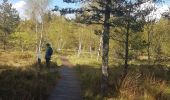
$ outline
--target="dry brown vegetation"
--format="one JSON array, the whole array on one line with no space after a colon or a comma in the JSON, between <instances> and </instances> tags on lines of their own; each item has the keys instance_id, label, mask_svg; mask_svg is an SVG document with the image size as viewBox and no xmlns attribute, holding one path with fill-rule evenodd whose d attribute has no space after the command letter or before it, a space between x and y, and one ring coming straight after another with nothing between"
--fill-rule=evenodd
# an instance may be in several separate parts
<instances>
[{"instance_id":1,"label":"dry brown vegetation","mask_svg":"<svg viewBox=\"0 0 170 100\"><path fill-rule=\"evenodd\" d=\"M0 96L0 100L46 100L52 89L55 85L59 77L58 72L49 72L51 71L47 68L43 62L41 66L39 66L36 63L34 54L30 52L25 52L21 53L17 52L0 52ZM57 66L55 62L54 61L50 67L57 68Z\"/></svg>"},{"instance_id":2,"label":"dry brown vegetation","mask_svg":"<svg viewBox=\"0 0 170 100\"><path fill-rule=\"evenodd\" d=\"M101 63L97 61L96 61L95 57L91 58L90 56L82 57L78 58L74 56L69 56L69 57L73 63L77 66L76 69L78 72L81 80L84 99L85 100L169 100L170 98L170 87L169 83L170 81L170 68L166 65L157 64L153 65L141 64L141 62L137 61L133 64L129 65L129 67L128 74L123 79L123 65L116 65L110 64L109 72L108 89L106 98L102 98L100 87L101 81ZM74 60L77 59L79 60Z\"/></svg>"},{"instance_id":3,"label":"dry brown vegetation","mask_svg":"<svg viewBox=\"0 0 170 100\"><path fill-rule=\"evenodd\" d=\"M106 100L169 100L170 98L170 93L169 78L170 74L169 73L169 69L167 70L162 70L161 67L157 66L146 66L148 65L137 66L131 65L130 69L126 77L122 78L122 68L124 67L118 66L117 66L110 68L110 75L108 83L108 96L107 94ZM79 71L80 78L82 82L82 87L84 95L84 99L87 100L102 100L105 98L102 98L100 90L100 86L101 78L100 80L101 75L100 68L97 68L93 66L85 65L78 65L77 68L78 73Z\"/></svg>"}]
</instances>

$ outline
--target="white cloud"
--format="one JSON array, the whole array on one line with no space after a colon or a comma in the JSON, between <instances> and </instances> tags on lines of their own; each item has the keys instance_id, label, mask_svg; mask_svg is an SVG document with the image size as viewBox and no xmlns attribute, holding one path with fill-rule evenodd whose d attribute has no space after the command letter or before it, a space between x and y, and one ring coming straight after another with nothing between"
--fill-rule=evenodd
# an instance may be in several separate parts
<instances>
[{"instance_id":1,"label":"white cloud","mask_svg":"<svg viewBox=\"0 0 170 100\"><path fill-rule=\"evenodd\" d=\"M163 13L168 12L169 12L169 8L168 5L164 5L166 4L159 6L156 7L157 9L151 13L150 14L149 16L148 16L150 20L155 19L156 19L157 22L160 18L161 19Z\"/></svg>"},{"instance_id":2,"label":"white cloud","mask_svg":"<svg viewBox=\"0 0 170 100\"><path fill-rule=\"evenodd\" d=\"M151 2L153 1L149 1L147 2L142 4L140 7L141 10L145 10L147 8L151 8L155 7L155 3Z\"/></svg>"},{"instance_id":3,"label":"white cloud","mask_svg":"<svg viewBox=\"0 0 170 100\"><path fill-rule=\"evenodd\" d=\"M22 1L19 1L14 4L13 5L12 7L16 9L18 11L21 18L22 19L28 18L27 17L25 13L25 10L26 2L21 0Z\"/></svg>"},{"instance_id":4,"label":"white cloud","mask_svg":"<svg viewBox=\"0 0 170 100\"><path fill-rule=\"evenodd\" d=\"M68 19L75 19L76 17L76 15L74 14L68 14L64 16Z\"/></svg>"},{"instance_id":5,"label":"white cloud","mask_svg":"<svg viewBox=\"0 0 170 100\"><path fill-rule=\"evenodd\" d=\"M147 2L141 5L141 9L144 10L147 8L149 9L150 8L154 8L154 9L147 17L146 15L146 20L154 20L159 21L161 18L163 13L168 12L169 12L169 6L166 4L156 4L152 2Z\"/></svg>"},{"instance_id":6,"label":"white cloud","mask_svg":"<svg viewBox=\"0 0 170 100\"><path fill-rule=\"evenodd\" d=\"M17 9L22 9L26 4L26 2L24 1L20 1L16 3L12 6Z\"/></svg>"}]
</instances>

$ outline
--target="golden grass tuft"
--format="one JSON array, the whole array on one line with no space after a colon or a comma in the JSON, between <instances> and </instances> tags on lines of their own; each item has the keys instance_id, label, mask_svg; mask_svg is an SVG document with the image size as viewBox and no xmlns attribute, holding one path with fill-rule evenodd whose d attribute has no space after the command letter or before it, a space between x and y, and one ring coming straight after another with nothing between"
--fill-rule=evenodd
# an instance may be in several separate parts
<instances>
[{"instance_id":1,"label":"golden grass tuft","mask_svg":"<svg viewBox=\"0 0 170 100\"><path fill-rule=\"evenodd\" d=\"M169 93L170 85L168 84L168 80L164 80L167 79L164 77L169 75L167 75L163 74L168 72L159 71L157 67L149 67L151 69L147 69L148 67L146 66L138 66L134 67L134 65L132 66L130 66L128 73L126 76L127 77L122 78L122 74L123 70L121 69L124 67L119 66L110 68L110 74L108 84L108 94L106 97L107 99L105 100L169 100L170 98L170 91ZM93 67L93 65L89 66L90 65L79 65L81 64L77 65L77 71L79 72L80 78L82 82L82 87L84 95L85 100L104 100L101 96L100 90L101 72L100 68ZM146 69L144 70L142 70L141 67L144 69ZM149 71L152 70L153 72Z\"/></svg>"},{"instance_id":2,"label":"golden grass tuft","mask_svg":"<svg viewBox=\"0 0 170 100\"><path fill-rule=\"evenodd\" d=\"M51 71L47 68L46 67L45 63L41 63L43 64L40 66L39 65L35 63L35 59L33 53L29 52L20 53L18 52L1 52L0 57L0 100L46 100L48 96L51 92L52 88L56 85L57 80L59 77L59 75L57 71L55 72L49 72ZM51 67L56 68L57 68L56 62L53 62Z\"/></svg>"}]
</instances>

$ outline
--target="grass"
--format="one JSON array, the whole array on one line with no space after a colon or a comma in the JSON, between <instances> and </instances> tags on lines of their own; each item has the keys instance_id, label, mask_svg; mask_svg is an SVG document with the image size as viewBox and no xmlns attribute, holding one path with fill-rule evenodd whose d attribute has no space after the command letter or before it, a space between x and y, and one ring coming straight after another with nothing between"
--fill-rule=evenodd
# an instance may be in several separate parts
<instances>
[{"instance_id":1,"label":"grass","mask_svg":"<svg viewBox=\"0 0 170 100\"><path fill-rule=\"evenodd\" d=\"M36 58L32 52L25 52L21 54L17 52L1 52L0 55L0 63L1 61L0 68L0 100L46 100L53 88L56 84L57 83L57 79L59 79L59 75L58 72L54 72L52 73L47 67L46 69L45 63L41 63L43 64L40 66L34 62ZM52 68L57 68L57 64L54 59L51 65Z\"/></svg>"},{"instance_id":2,"label":"grass","mask_svg":"<svg viewBox=\"0 0 170 100\"><path fill-rule=\"evenodd\" d=\"M95 55L94 54L91 58L91 56L86 54L82 54L81 57L79 57L76 55L67 55L67 57L70 61L72 64L77 65L81 64L82 66L84 64L93 65L93 67L99 67L101 64L101 58L99 61L97 60Z\"/></svg>"},{"instance_id":3,"label":"grass","mask_svg":"<svg viewBox=\"0 0 170 100\"><path fill-rule=\"evenodd\" d=\"M76 68L77 71L81 81L81 85L82 87L84 100L170 100L170 84L169 86L170 80L170 68L166 65L162 65L158 64L152 65L143 64L138 61L138 63L136 62L130 64L128 73L126 77L122 78L123 67L122 65L118 65L113 63L109 64L110 65L109 70L109 75L107 96L104 98L102 98L100 90L101 76L101 67L100 69L101 63L97 61L95 57L91 58L90 56L85 56L85 55L77 59L77 56L71 55L67 57L71 60L71 62L75 64Z\"/></svg>"},{"instance_id":4,"label":"grass","mask_svg":"<svg viewBox=\"0 0 170 100\"><path fill-rule=\"evenodd\" d=\"M91 55L83 54L79 57L71 52L66 53L65 56L70 59L70 63L74 64L80 78L82 87L83 97L84 100L170 100L170 68L163 64L146 65L146 61L142 62L140 61L134 61L130 62L129 70L127 76L123 78L122 77L123 68L122 61L116 61L115 59L111 59L109 65L109 72L108 87L107 96L104 98L102 98L100 90L101 78L101 58L98 62L95 55ZM0 100L46 100L52 89L56 83L59 76L57 72L51 73L48 68L45 67L44 62L40 68L35 62L36 60L35 54L31 52L25 52L21 54L17 52L0 52ZM61 61L59 59L59 55L63 55L64 52L60 52L58 55L54 55L52 59L53 63L52 66L55 67L58 65L61 65Z\"/></svg>"}]
</instances>

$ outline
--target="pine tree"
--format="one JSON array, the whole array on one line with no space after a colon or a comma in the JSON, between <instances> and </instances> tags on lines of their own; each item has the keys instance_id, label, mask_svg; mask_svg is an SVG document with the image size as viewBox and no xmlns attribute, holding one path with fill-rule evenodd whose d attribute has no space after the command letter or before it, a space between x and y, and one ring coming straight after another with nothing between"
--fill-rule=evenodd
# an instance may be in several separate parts
<instances>
[{"instance_id":1,"label":"pine tree","mask_svg":"<svg viewBox=\"0 0 170 100\"><path fill-rule=\"evenodd\" d=\"M1 29L0 38L2 39L0 39L3 43L3 47L5 51L6 47L6 46L8 42L10 34L15 31L15 27L16 28L18 24L20 19L19 16L18 11L17 13L16 9L12 8L12 4L8 3L8 0L3 0L3 2L4 3L0 4L0 31Z\"/></svg>"},{"instance_id":2,"label":"pine tree","mask_svg":"<svg viewBox=\"0 0 170 100\"><path fill-rule=\"evenodd\" d=\"M101 90L104 96L107 92L107 83L109 74L108 71L108 64L109 60L108 56L109 52L109 46L110 32L110 28L113 28L120 25L120 27L124 27L124 28L126 31L125 48L126 46L125 55L125 73L126 75L128 66L129 42L129 33L132 31L137 31L141 30L143 23L139 20L142 15L140 14L139 13L135 14L138 9L139 9L139 5L140 5L150 0L136 0L132 2L131 2L127 0L64 0L64 2L69 3L75 3L80 2L80 1L84 3L82 8L77 9L67 8L62 8L62 9L56 6L54 10L55 12L56 10L61 12L61 15L64 15L70 13L78 13L76 14L80 16L80 22L88 24L97 24L102 26L103 27L101 36L102 34L102 67ZM124 23L115 23L117 24L112 23L116 20L122 22Z\"/></svg>"}]
</instances>

